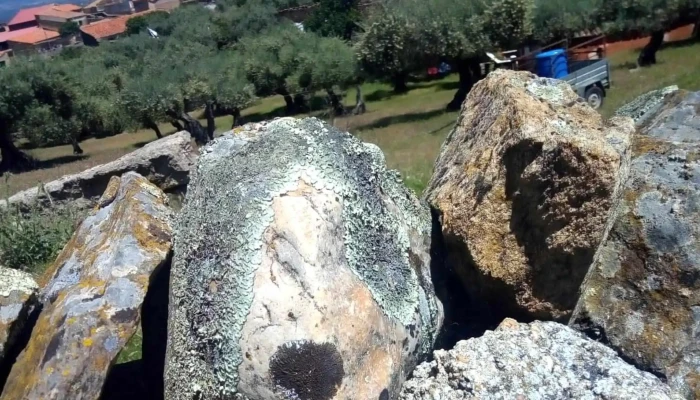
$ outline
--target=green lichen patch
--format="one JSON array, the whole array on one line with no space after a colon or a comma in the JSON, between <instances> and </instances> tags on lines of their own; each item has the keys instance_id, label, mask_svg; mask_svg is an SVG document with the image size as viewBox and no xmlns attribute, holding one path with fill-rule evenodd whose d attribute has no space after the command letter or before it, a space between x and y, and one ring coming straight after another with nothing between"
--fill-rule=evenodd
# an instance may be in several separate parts
<instances>
[{"instance_id":1,"label":"green lichen patch","mask_svg":"<svg viewBox=\"0 0 700 400\"><path fill-rule=\"evenodd\" d=\"M408 252L411 232L430 235L431 222L428 210L402 183L397 173L386 169L383 154L376 146L362 143L351 135L330 127L315 119L298 120L286 118L263 124L251 125L216 140L202 150L198 166L192 177L185 205L177 222L171 294L171 310L168 365L166 369L166 394L181 398L198 395L208 398L225 398L235 393L238 380L237 369L243 359L238 341L253 299L253 275L262 262L263 234L273 220L271 205L274 198L296 189L300 179L319 190L330 190L343 200L344 255L352 271L364 282L386 315L406 326L413 324L417 314L427 311L432 322L420 334L423 343L431 343L434 338L439 312L432 288L422 285L423 279L411 265ZM186 382L182 379L187 373L191 377Z\"/></svg>"}]
</instances>

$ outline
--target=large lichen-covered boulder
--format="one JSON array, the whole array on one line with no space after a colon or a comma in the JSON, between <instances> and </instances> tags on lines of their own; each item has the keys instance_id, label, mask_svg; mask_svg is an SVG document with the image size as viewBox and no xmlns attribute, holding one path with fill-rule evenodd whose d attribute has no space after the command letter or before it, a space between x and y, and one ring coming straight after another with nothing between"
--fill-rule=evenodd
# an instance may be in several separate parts
<instances>
[{"instance_id":1,"label":"large lichen-covered boulder","mask_svg":"<svg viewBox=\"0 0 700 400\"><path fill-rule=\"evenodd\" d=\"M23 332L28 318L33 309L37 304L37 298L38 286L30 274L18 270L6 268L0 266L0 362L1 364L7 354L8 350L12 348L16 340Z\"/></svg>"},{"instance_id":2,"label":"large lichen-covered boulder","mask_svg":"<svg viewBox=\"0 0 700 400\"><path fill-rule=\"evenodd\" d=\"M138 327L141 306L153 273L166 262L171 248L171 212L166 203L168 198L161 190L136 173L128 173L119 178L113 177L98 205L82 223L47 274L52 277L41 293L42 309L27 345L13 367L2 394L2 399L98 399L108 370L119 352Z\"/></svg>"},{"instance_id":3,"label":"large lichen-covered boulder","mask_svg":"<svg viewBox=\"0 0 700 400\"><path fill-rule=\"evenodd\" d=\"M403 381L421 357L428 354L442 321L442 310L430 282L429 255L431 222L428 208L404 187L397 173L386 169L382 151L315 119L284 119L243 127L216 140L203 149L177 224L172 271L164 397L172 400L240 398L255 400L287 398L316 400L337 399L387 399L396 397Z\"/></svg>"},{"instance_id":4,"label":"large lichen-covered boulder","mask_svg":"<svg viewBox=\"0 0 700 400\"><path fill-rule=\"evenodd\" d=\"M434 360L420 365L415 370L411 379L405 383L399 400L523 399L582 399L653 400L682 399L652 374L640 371L617 356L613 350L564 325L553 322L518 323L511 319L505 319L495 331L488 331L481 337L458 342L453 350L438 350L434 352Z\"/></svg>"},{"instance_id":5,"label":"large lichen-covered boulder","mask_svg":"<svg viewBox=\"0 0 700 400\"><path fill-rule=\"evenodd\" d=\"M604 121L598 113L580 100L568 84L522 72L496 70L475 86L466 100L456 126L444 143L425 196L438 214L447 251L447 265L461 277L470 296L507 315L525 315L530 318L567 318L576 303L576 294L605 231L606 222L628 164L629 139L634 130L633 121L625 116Z\"/></svg>"},{"instance_id":6,"label":"large lichen-covered boulder","mask_svg":"<svg viewBox=\"0 0 700 400\"><path fill-rule=\"evenodd\" d=\"M639 132L633 142L633 155L630 176L624 187L623 195L608 239L598 250L592 267L582 286L582 294L571 321L571 325L605 342L641 368L665 376L674 388L684 393L687 398L700 398L700 350L697 345L700 338L700 92L692 93L668 89L652 93L624 108L623 112L632 111L639 125Z\"/></svg>"},{"instance_id":7,"label":"large lichen-covered boulder","mask_svg":"<svg viewBox=\"0 0 700 400\"><path fill-rule=\"evenodd\" d=\"M52 202L59 203L71 202L81 206L91 207L105 190L112 177L119 176L128 172L137 172L164 191L177 191L186 186L189 180L189 173L196 163L197 151L188 132L182 131L150 143L114 161L101 165L96 166L76 174L67 175L57 180L46 183L40 189L34 188L23 191L12 196L5 200L0 200L0 207L4 207L7 203L27 207L37 204L48 205Z\"/></svg>"}]
</instances>

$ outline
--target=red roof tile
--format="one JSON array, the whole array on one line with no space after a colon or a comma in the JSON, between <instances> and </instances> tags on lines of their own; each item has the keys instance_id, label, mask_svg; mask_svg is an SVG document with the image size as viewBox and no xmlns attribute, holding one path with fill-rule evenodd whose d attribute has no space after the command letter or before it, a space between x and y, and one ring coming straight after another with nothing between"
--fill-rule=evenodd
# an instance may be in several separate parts
<instances>
[{"instance_id":1,"label":"red roof tile","mask_svg":"<svg viewBox=\"0 0 700 400\"><path fill-rule=\"evenodd\" d=\"M10 39L27 33L34 28L25 28L27 29L22 29L14 31L12 31L0 32L0 43L5 42Z\"/></svg>"},{"instance_id":2,"label":"red roof tile","mask_svg":"<svg viewBox=\"0 0 700 400\"><path fill-rule=\"evenodd\" d=\"M33 27L22 30L23 34L11 38L9 41L14 42L30 44L35 44L40 43L47 40L54 39L60 36L58 32L51 31L47 30L37 27Z\"/></svg>"},{"instance_id":3,"label":"red roof tile","mask_svg":"<svg viewBox=\"0 0 700 400\"><path fill-rule=\"evenodd\" d=\"M37 13L36 12L36 16L47 16L68 19L79 17L86 15L81 12L68 11L60 10L56 8L50 8Z\"/></svg>"},{"instance_id":4,"label":"red roof tile","mask_svg":"<svg viewBox=\"0 0 700 400\"><path fill-rule=\"evenodd\" d=\"M6 24L11 25L19 24L35 20L35 15L36 15L49 9L52 9L60 11L79 11L81 8L78 6L71 4L49 4L45 5L21 10Z\"/></svg>"},{"instance_id":5,"label":"red roof tile","mask_svg":"<svg viewBox=\"0 0 700 400\"><path fill-rule=\"evenodd\" d=\"M85 33L97 39L105 38L117 35L126 32L126 23L129 19L151 12L149 11L107 19L83 26L79 29Z\"/></svg>"}]
</instances>

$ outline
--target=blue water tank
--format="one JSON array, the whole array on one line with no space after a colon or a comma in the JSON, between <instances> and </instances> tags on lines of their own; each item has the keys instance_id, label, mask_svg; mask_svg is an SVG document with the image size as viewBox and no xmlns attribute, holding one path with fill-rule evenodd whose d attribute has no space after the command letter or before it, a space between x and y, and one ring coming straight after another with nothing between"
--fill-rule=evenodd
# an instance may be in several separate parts
<instances>
[{"instance_id":1,"label":"blue water tank","mask_svg":"<svg viewBox=\"0 0 700 400\"><path fill-rule=\"evenodd\" d=\"M537 76L560 79L569 74L568 69L568 64L565 50L561 49L555 49L541 53L536 56L537 70Z\"/></svg>"}]
</instances>

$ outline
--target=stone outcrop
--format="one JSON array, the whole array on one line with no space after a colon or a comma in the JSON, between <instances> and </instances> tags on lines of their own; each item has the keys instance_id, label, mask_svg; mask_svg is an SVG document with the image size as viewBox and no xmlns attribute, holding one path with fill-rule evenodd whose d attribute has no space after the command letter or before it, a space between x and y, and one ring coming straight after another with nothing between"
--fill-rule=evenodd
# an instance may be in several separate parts
<instances>
[{"instance_id":1,"label":"stone outcrop","mask_svg":"<svg viewBox=\"0 0 700 400\"><path fill-rule=\"evenodd\" d=\"M633 157L630 171L609 237L597 252L593 265L582 287L582 294L571 321L571 325L608 344L639 367L666 377L673 388L680 391L688 398L700 398L700 350L697 344L700 339L700 92L688 93L671 89L650 93L623 109L623 113L634 116L639 126L639 131L633 142Z\"/></svg>"},{"instance_id":2,"label":"stone outcrop","mask_svg":"<svg viewBox=\"0 0 700 400\"><path fill-rule=\"evenodd\" d=\"M7 202L25 207L37 203L46 205L51 201L59 203L70 201L92 206L97 199L101 196L113 176L120 176L127 172L137 172L164 191L172 191L186 186L189 180L189 173L196 163L197 151L188 132L183 131L150 143L139 149L112 162L94 167L77 174L67 175L57 180L45 183L42 190L35 188L29 189L11 196L7 201L0 199L0 206L5 206Z\"/></svg>"},{"instance_id":3,"label":"stone outcrop","mask_svg":"<svg viewBox=\"0 0 700 400\"><path fill-rule=\"evenodd\" d=\"M487 331L483 337L458 342L454 349L449 351L441 350L435 351L433 361L419 365L414 372L412 379L406 382L399 399L406 400L518 399L645 399L649 400L680 399L670 388L653 375L636 369L619 358L612 349L587 338L574 330L554 322L534 322L530 324L520 324L508 318L494 331Z\"/></svg>"},{"instance_id":4,"label":"stone outcrop","mask_svg":"<svg viewBox=\"0 0 700 400\"><path fill-rule=\"evenodd\" d=\"M30 274L20 271L8 268L0 267L0 363L3 361L8 351L13 345L18 336L21 335L31 311L37 304L37 298L38 286Z\"/></svg>"},{"instance_id":5,"label":"stone outcrop","mask_svg":"<svg viewBox=\"0 0 700 400\"><path fill-rule=\"evenodd\" d=\"M604 235L609 213L628 167L630 135L635 131L631 118L619 117L607 121L581 100L565 82L536 77L530 73L496 70L475 86L467 98L456 126L443 145L426 193L427 200L438 213L447 252L447 265L458 273L472 298L482 300L503 315L525 315L529 318L566 319L577 302L576 293L589 267L595 251Z\"/></svg>"},{"instance_id":6,"label":"stone outcrop","mask_svg":"<svg viewBox=\"0 0 700 400\"><path fill-rule=\"evenodd\" d=\"M0 399L97 399L110 366L121 349L137 329L143 300L153 273L166 262L171 246L171 210L166 206L167 198L162 191L138 174L131 172L119 177L113 177L97 206L82 223L47 274L51 278L40 294L43 307L26 347L13 367Z\"/></svg>"},{"instance_id":7,"label":"stone outcrop","mask_svg":"<svg viewBox=\"0 0 700 400\"><path fill-rule=\"evenodd\" d=\"M430 277L429 256L431 222L429 211L402 183L397 173L386 169L382 151L316 120L283 118L264 124L248 125L213 141L202 150L176 229L172 273L164 397L173 400L239 398L254 400L280 399L389 399L397 396L403 381L421 357L428 354L442 321L441 305L435 296Z\"/></svg>"}]
</instances>

